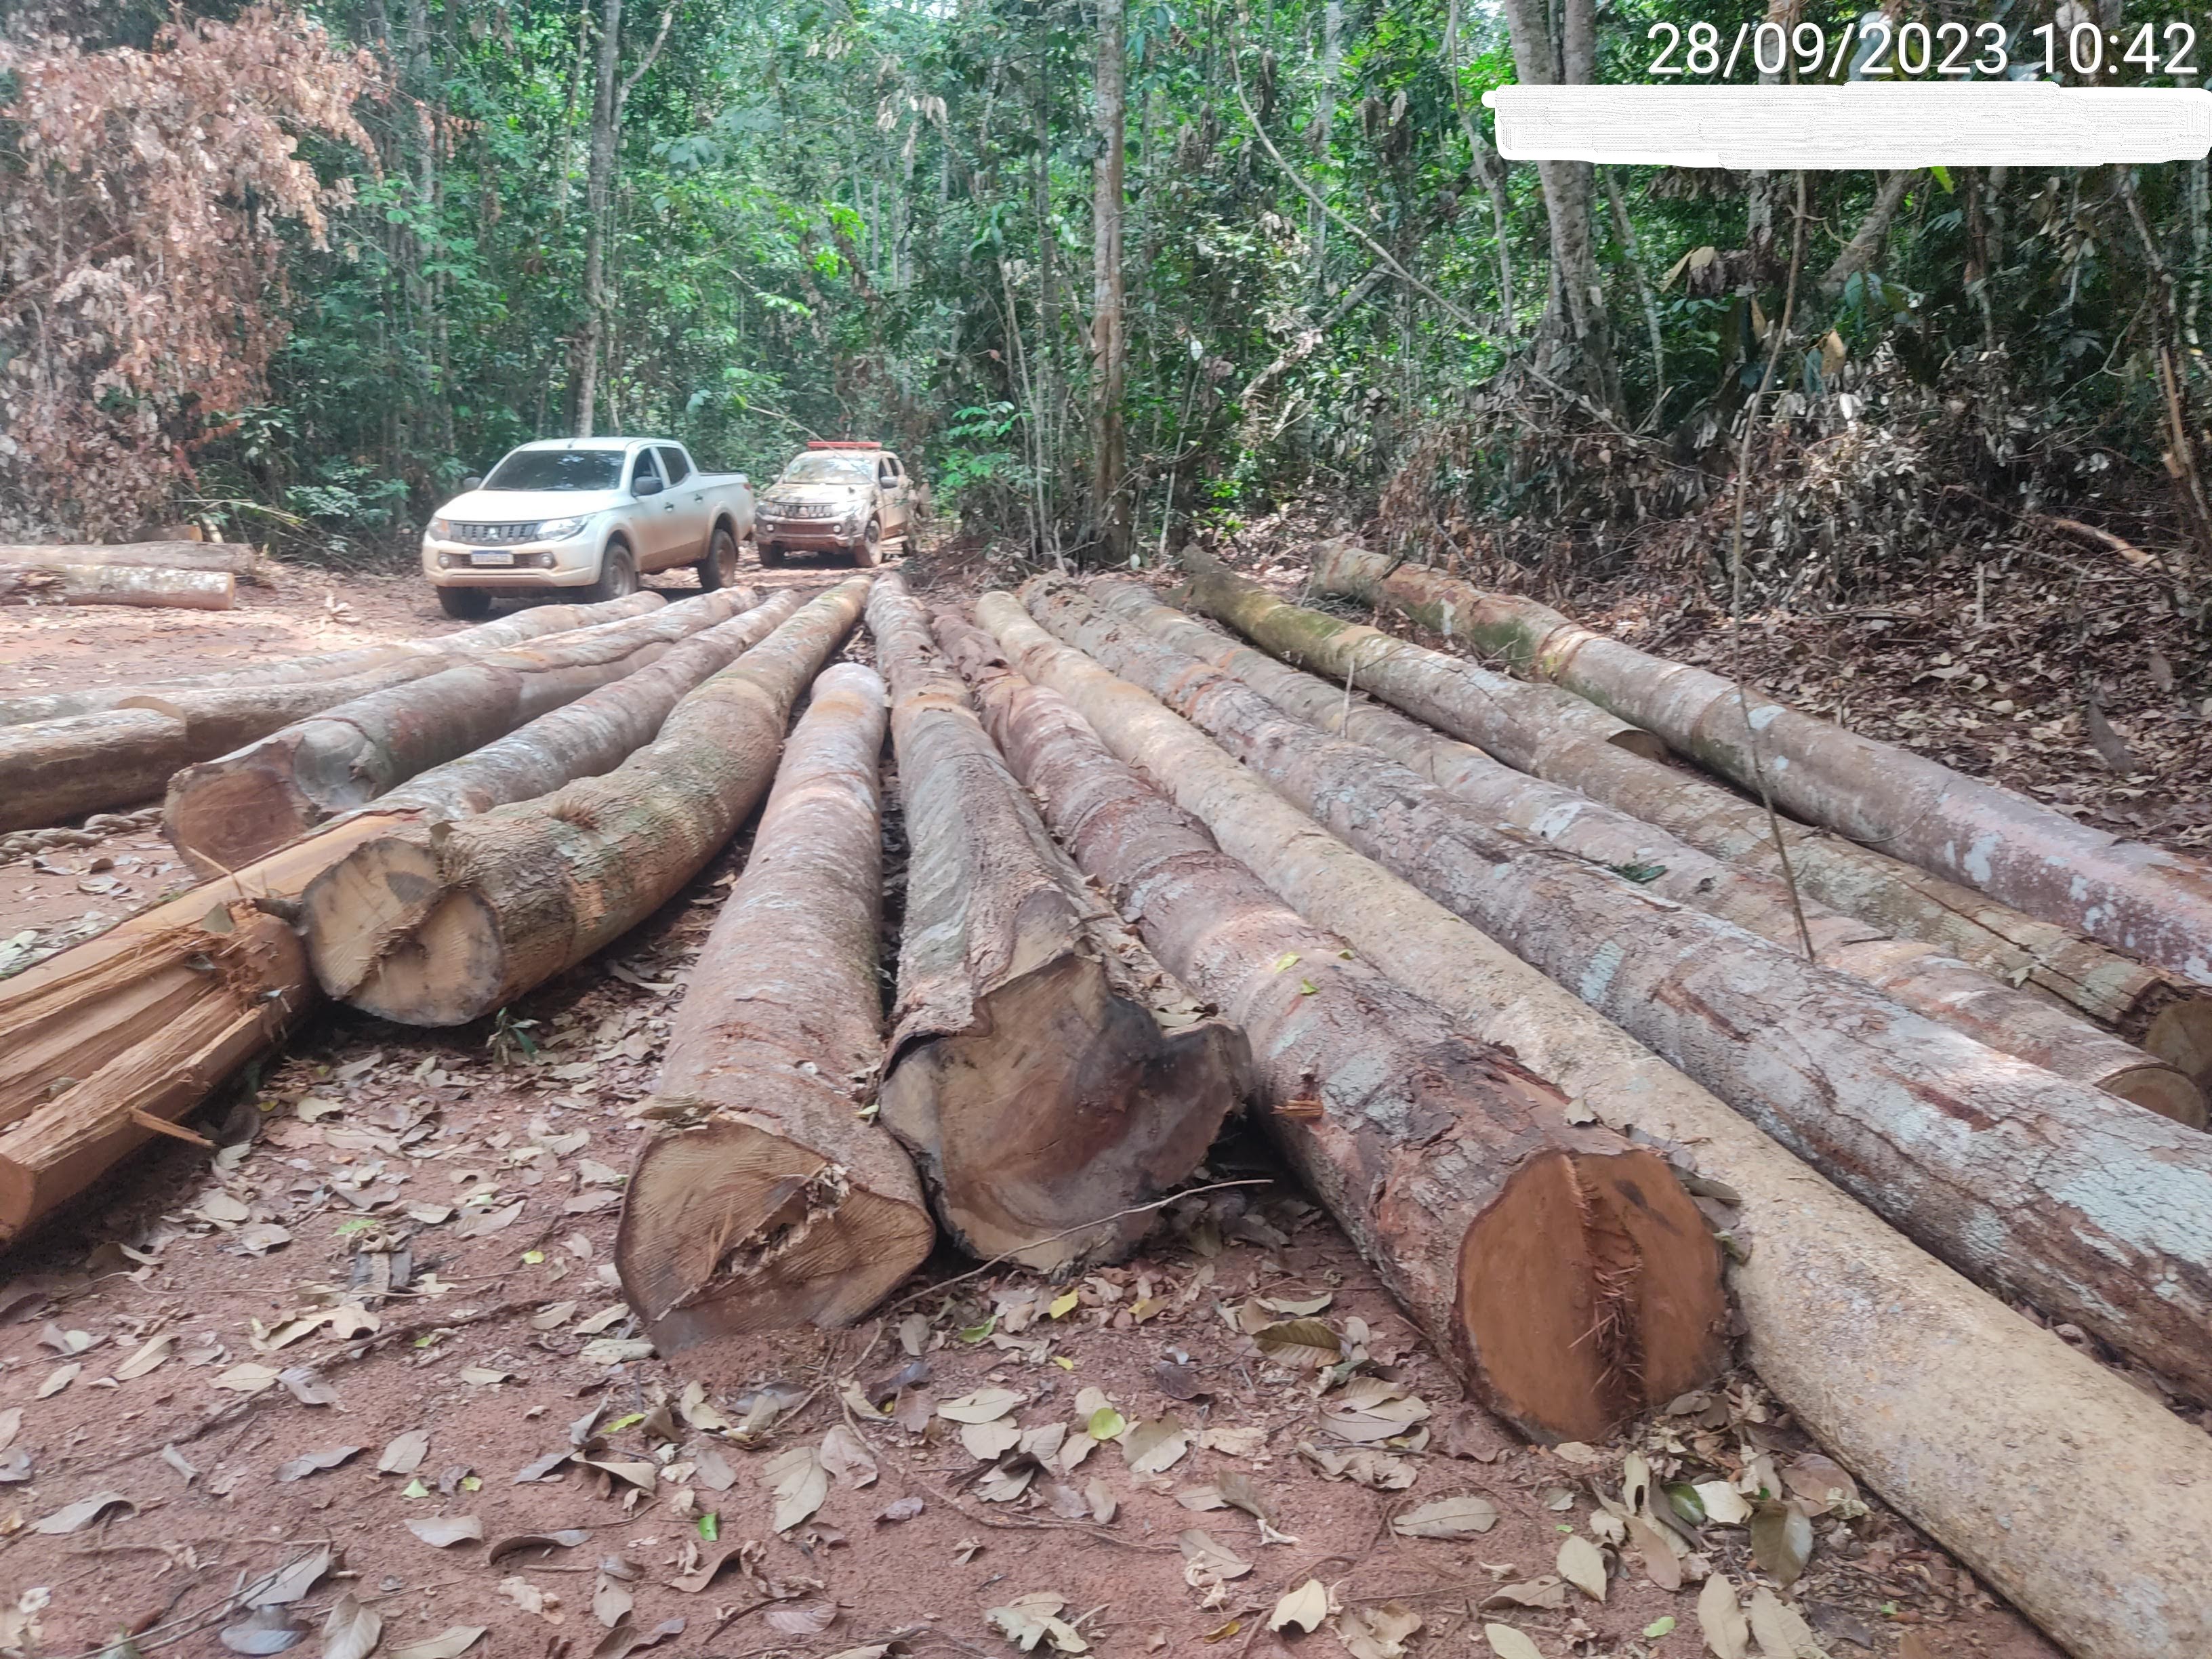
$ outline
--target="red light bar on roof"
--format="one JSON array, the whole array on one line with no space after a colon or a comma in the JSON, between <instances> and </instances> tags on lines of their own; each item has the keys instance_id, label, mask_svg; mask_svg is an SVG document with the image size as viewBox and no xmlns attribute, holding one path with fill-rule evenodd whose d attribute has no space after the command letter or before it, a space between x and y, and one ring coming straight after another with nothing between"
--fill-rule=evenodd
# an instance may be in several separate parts
<instances>
[{"instance_id":1,"label":"red light bar on roof","mask_svg":"<svg viewBox=\"0 0 2212 1659\"><path fill-rule=\"evenodd\" d=\"M883 447L879 441L823 440L810 440L806 446L809 450L878 450Z\"/></svg>"}]
</instances>

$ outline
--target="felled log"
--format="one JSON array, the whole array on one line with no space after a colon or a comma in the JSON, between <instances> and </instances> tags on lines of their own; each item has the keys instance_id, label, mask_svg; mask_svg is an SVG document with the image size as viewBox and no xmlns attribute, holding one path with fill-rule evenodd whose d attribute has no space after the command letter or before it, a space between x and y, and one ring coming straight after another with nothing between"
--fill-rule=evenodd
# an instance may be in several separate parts
<instances>
[{"instance_id":1,"label":"felled log","mask_svg":"<svg viewBox=\"0 0 2212 1659\"><path fill-rule=\"evenodd\" d=\"M198 1138L171 1127L247 1060L273 1047L316 1000L301 945L278 914L313 878L376 827L348 824L139 915L0 984L0 1242L12 1239L89 1186L117 1162L160 1133Z\"/></svg>"},{"instance_id":2,"label":"felled log","mask_svg":"<svg viewBox=\"0 0 2212 1659\"><path fill-rule=\"evenodd\" d=\"M252 577L258 568L257 550L252 544L168 540L118 544L72 544L58 545L0 544L0 566L146 568L224 573L242 579Z\"/></svg>"},{"instance_id":3,"label":"felled log","mask_svg":"<svg viewBox=\"0 0 2212 1659\"><path fill-rule=\"evenodd\" d=\"M2212 994L1900 860L1786 820L1778 821L1790 874L1803 894L1895 935L1936 945L1990 977L2078 1009L2212 1091ZM1493 676L1462 660L1282 602L1195 550L1185 550L1191 602L1270 651L1340 685L1349 674L1358 687L1459 738L1480 744ZM1711 855L1781 878L1784 868L1763 806L1711 781L1599 744L1582 742L1538 750L1525 770L1629 813Z\"/></svg>"},{"instance_id":4,"label":"felled log","mask_svg":"<svg viewBox=\"0 0 2212 1659\"><path fill-rule=\"evenodd\" d=\"M168 781L163 833L202 876L238 867L299 836L337 813L366 804L422 770L478 749L551 709L656 661L673 644L732 616L752 601L749 588L705 592L653 611L451 662L438 672L327 708L222 756L182 769Z\"/></svg>"},{"instance_id":5,"label":"felled log","mask_svg":"<svg viewBox=\"0 0 2212 1659\"><path fill-rule=\"evenodd\" d=\"M235 578L226 571L51 563L0 564L0 605L40 604L216 610L232 609L235 598Z\"/></svg>"},{"instance_id":6,"label":"felled log","mask_svg":"<svg viewBox=\"0 0 2212 1659\"><path fill-rule=\"evenodd\" d=\"M273 1044L320 995L291 923L310 881L356 848L413 818L463 817L617 766L629 749L648 741L680 697L771 630L801 602L788 590L758 609L693 637L638 674L601 688L385 799L375 811L345 817L235 874L200 886L0 985L0 1125L37 1112L38 1122L15 1142L0 1134L0 1235L30 1225L108 1167L194 1107L229 1073Z\"/></svg>"},{"instance_id":7,"label":"felled log","mask_svg":"<svg viewBox=\"0 0 2212 1659\"><path fill-rule=\"evenodd\" d=\"M450 661L443 653L408 653L336 679L228 684L135 690L106 710L0 726L0 830L43 827L85 811L134 805L160 792L168 775L187 764L214 757L324 708L437 672ZM644 592L605 605L547 607L554 622L573 629L657 611L665 602L659 593ZM475 635L474 649L512 642L513 637ZM136 718L148 710L170 717L165 722ZM530 638L564 630L557 626L537 630Z\"/></svg>"},{"instance_id":8,"label":"felled log","mask_svg":"<svg viewBox=\"0 0 2212 1659\"><path fill-rule=\"evenodd\" d=\"M1243 684L1105 616L1075 592L1035 588L1034 607L1047 628L1159 696L1327 826L1607 1014L1924 1246L1976 1279L2083 1327L2212 1398L2212 1138L2006 1055L1904 1008L1863 983L1498 825L1389 757L1294 721Z\"/></svg>"},{"instance_id":9,"label":"felled log","mask_svg":"<svg viewBox=\"0 0 2212 1659\"><path fill-rule=\"evenodd\" d=\"M378 1016L418 1025L455 1025L488 1013L617 938L681 887L728 839L769 787L793 703L858 620L871 578L857 576L811 601L745 655L690 693L668 717L657 740L611 772L455 824L410 825L368 843L319 880L337 892L308 895L310 959L327 993Z\"/></svg>"},{"instance_id":10,"label":"felled log","mask_svg":"<svg viewBox=\"0 0 2212 1659\"><path fill-rule=\"evenodd\" d=\"M568 604L532 606L502 618L439 635L253 662L200 674L58 692L31 693L0 699L0 726L104 712L148 696L158 698L187 690L286 684L292 681L339 678L407 657L436 657L501 647L596 623L650 611L665 600L658 593L645 592L601 605Z\"/></svg>"},{"instance_id":11,"label":"felled log","mask_svg":"<svg viewBox=\"0 0 2212 1659\"><path fill-rule=\"evenodd\" d=\"M755 645L790 617L807 597L799 588L778 589L764 602L676 645L655 662L539 717L507 735L422 773L377 799L377 809L388 812L416 811L431 817L461 817L487 811L495 805L549 793L568 781L610 772L654 737L681 697ZM726 589L743 604L749 589Z\"/></svg>"},{"instance_id":12,"label":"felled log","mask_svg":"<svg viewBox=\"0 0 2212 1659\"><path fill-rule=\"evenodd\" d=\"M1238 1097L1246 1054L1241 1033L1207 1015L1085 884L1036 817L931 640L928 615L895 573L878 579L867 611L878 664L888 678L909 864L889 1063L879 1097L881 1121L914 1155L945 1229L969 1254L1054 1273L1127 1255L1157 1215L1139 1208L1169 1193L1197 1166Z\"/></svg>"},{"instance_id":13,"label":"felled log","mask_svg":"<svg viewBox=\"0 0 2212 1659\"><path fill-rule=\"evenodd\" d=\"M1353 852L1158 701L1048 636L1003 594L978 604L1023 672L1066 696L1123 761L1140 764L1285 900L1392 977L1551 1078L1610 1127L1664 1148L1672 1161L1734 1197L1728 1283L1759 1375L1830 1452L2081 1659L2164 1659L2212 1643L2212 1583L2199 1568L2212 1538L2212 1442L2136 1389L2017 1315L1908 1242L1713 1097L1558 986L1399 878ZM2022 1490L2064 1490L2065 1504L2021 1505Z\"/></svg>"},{"instance_id":14,"label":"felled log","mask_svg":"<svg viewBox=\"0 0 2212 1659\"><path fill-rule=\"evenodd\" d=\"M1565 1095L1345 951L1340 939L1307 923L1108 750L1068 705L956 642L956 657L975 686L988 729L1079 863L1134 921L1158 957L1246 1030L1269 1129L1380 1275L1490 1409L1540 1439L1599 1438L1622 1420L1711 1376L1726 1361L1718 1255L1704 1219L1662 1158L1601 1128L1570 1124Z\"/></svg>"},{"instance_id":15,"label":"felled log","mask_svg":"<svg viewBox=\"0 0 2212 1659\"><path fill-rule=\"evenodd\" d=\"M1778 806L2172 971L2195 984L2212 985L2212 864L2147 844L2124 840L1896 745L1874 741L1759 695L1744 696L1723 677L1661 659L1596 633L1534 601L1480 592L1431 571L1389 564L1346 544L1337 544L1317 562L1314 580L1323 589L1389 604L1503 654L1527 672L1650 729L1698 763L1750 788L1767 790Z\"/></svg>"},{"instance_id":16,"label":"felled log","mask_svg":"<svg viewBox=\"0 0 2212 1659\"><path fill-rule=\"evenodd\" d=\"M822 673L786 750L748 859L692 969L648 1115L667 1126L644 1146L627 1188L615 1252L625 1297L664 1355L713 1338L804 1324L844 1325L866 1313L928 1255L934 1233L913 1167L887 1129L860 1116L884 1056L878 981L881 813L878 757L884 730L884 685L872 669L842 663Z\"/></svg>"},{"instance_id":17,"label":"felled log","mask_svg":"<svg viewBox=\"0 0 2212 1659\"><path fill-rule=\"evenodd\" d=\"M2044 999L1996 981L1918 941L1899 939L1791 890L1782 879L1714 858L1626 813L1504 766L1471 745L1453 740L1393 710L1347 697L1340 689L1223 637L1158 600L1142 584L1097 582L1087 591L1102 608L1165 643L1241 680L1281 709L1328 732L1367 744L1487 814L1662 896L1713 914L1784 947L1801 950L1808 938L1816 960L1863 980L1904 1005L1998 1049L2201 1129L2207 1121L2204 1093L2185 1073ZM1225 572L1216 583L1242 582Z\"/></svg>"}]
</instances>

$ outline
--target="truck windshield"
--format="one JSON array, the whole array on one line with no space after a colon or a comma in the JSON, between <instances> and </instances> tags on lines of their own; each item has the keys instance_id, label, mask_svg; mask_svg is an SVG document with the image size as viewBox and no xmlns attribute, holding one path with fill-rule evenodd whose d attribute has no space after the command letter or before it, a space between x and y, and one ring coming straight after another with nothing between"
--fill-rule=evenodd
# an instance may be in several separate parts
<instances>
[{"instance_id":1,"label":"truck windshield","mask_svg":"<svg viewBox=\"0 0 2212 1659\"><path fill-rule=\"evenodd\" d=\"M783 481L795 483L867 483L873 476L870 460L836 454L811 453L795 458L784 471Z\"/></svg>"},{"instance_id":2,"label":"truck windshield","mask_svg":"<svg viewBox=\"0 0 2212 1659\"><path fill-rule=\"evenodd\" d=\"M612 449L585 450L522 450L509 453L485 481L485 489L547 491L585 491L613 489L619 484L624 452Z\"/></svg>"}]
</instances>

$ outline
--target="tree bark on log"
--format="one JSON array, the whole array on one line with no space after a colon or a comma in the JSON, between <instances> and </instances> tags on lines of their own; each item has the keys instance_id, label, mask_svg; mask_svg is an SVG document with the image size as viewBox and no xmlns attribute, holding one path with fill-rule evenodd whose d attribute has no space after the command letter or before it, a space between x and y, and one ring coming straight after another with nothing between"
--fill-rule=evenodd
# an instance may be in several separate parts
<instances>
[{"instance_id":1,"label":"tree bark on log","mask_svg":"<svg viewBox=\"0 0 2212 1659\"><path fill-rule=\"evenodd\" d=\"M0 830L42 827L86 811L133 805L160 791L167 776L185 765L212 758L314 713L380 690L437 672L449 663L441 654L421 654L395 659L341 679L137 690L113 709L0 728ZM665 602L658 593L643 592L600 606L555 607L580 627L616 621L658 610ZM169 715L177 725L154 724L132 716L146 709ZM158 772L161 780L149 789L146 781ZM87 754L100 757L96 764L83 765Z\"/></svg>"},{"instance_id":2,"label":"tree bark on log","mask_svg":"<svg viewBox=\"0 0 2212 1659\"><path fill-rule=\"evenodd\" d=\"M1609 1127L1664 1148L1671 1160L1738 1195L1728 1280L1747 1334L1748 1357L1765 1382L1830 1452L2081 1659L2163 1659L2212 1644L2212 1582L2198 1568L2212 1542L2212 1441L2129 1383L1990 1297L1901 1237L1717 1100L1541 974L1329 834L1158 701L1052 639L1000 594L980 604L1023 672L1070 700L1125 763L1141 764L1279 895L1415 994L1427 997L1581 1099ZM2064 1490L2066 1504L2021 1505L2021 1492Z\"/></svg>"},{"instance_id":3,"label":"tree bark on log","mask_svg":"<svg viewBox=\"0 0 2212 1659\"><path fill-rule=\"evenodd\" d=\"M543 715L505 737L420 775L377 800L378 810L389 812L416 811L430 817L452 818L477 815L503 804L546 794L573 780L609 773L653 738L684 696L750 649L796 611L807 596L799 589L776 590L765 602L686 640L653 664Z\"/></svg>"},{"instance_id":4,"label":"tree bark on log","mask_svg":"<svg viewBox=\"0 0 2212 1659\"><path fill-rule=\"evenodd\" d=\"M858 620L871 578L856 577L811 601L744 656L688 695L669 716L658 739L611 773L455 824L412 825L363 846L321 878L307 896L310 958L327 993L378 1016L412 1024L456 1025L491 1012L617 938L679 889L728 839L769 787L792 705Z\"/></svg>"},{"instance_id":5,"label":"tree bark on log","mask_svg":"<svg viewBox=\"0 0 2212 1659\"><path fill-rule=\"evenodd\" d=\"M2212 1399L2212 1138L2009 1057L1900 1006L1866 985L1492 823L1396 762L1291 720L1245 686L1105 617L1075 593L1037 589L1035 604L1046 627L1159 696L1322 823L1598 1008L1917 1241L1976 1279L2079 1324Z\"/></svg>"},{"instance_id":6,"label":"tree bark on log","mask_svg":"<svg viewBox=\"0 0 2212 1659\"><path fill-rule=\"evenodd\" d=\"M1279 708L1330 733L1366 744L1490 816L1670 899L1719 916L1787 949L1801 950L1808 939L1815 960L1863 980L1904 1005L1990 1046L2199 1129L2207 1122L2204 1094L2190 1077L2046 1000L1999 982L1918 941L1898 939L1800 895L1795 902L1785 881L1714 858L1640 820L1565 788L1506 768L1479 750L1238 644L1157 601L1151 588L1127 581L1103 581L1088 590L1101 607L1167 645L1237 678ZM1210 588L1240 585L1267 599L1265 590L1224 571L1207 577Z\"/></svg>"},{"instance_id":7,"label":"tree bark on log","mask_svg":"<svg viewBox=\"0 0 2212 1659\"><path fill-rule=\"evenodd\" d=\"M0 726L106 712L147 697L160 699L187 690L280 684L299 681L340 678L410 657L444 657L507 647L597 623L649 611L665 601L662 595L648 591L598 605L568 604L533 606L502 618L440 635L270 660L226 670L149 682L0 698Z\"/></svg>"},{"instance_id":8,"label":"tree bark on log","mask_svg":"<svg viewBox=\"0 0 2212 1659\"><path fill-rule=\"evenodd\" d=\"M240 579L252 579L259 566L257 550L251 544L159 541L112 545L88 544L55 545L0 544L0 566L149 568L225 573Z\"/></svg>"},{"instance_id":9,"label":"tree bark on log","mask_svg":"<svg viewBox=\"0 0 2212 1659\"><path fill-rule=\"evenodd\" d=\"M235 578L226 571L94 565L33 564L0 564L0 605L59 604L75 606L103 605L213 611L232 609L235 600Z\"/></svg>"},{"instance_id":10,"label":"tree bark on log","mask_svg":"<svg viewBox=\"0 0 2212 1659\"><path fill-rule=\"evenodd\" d=\"M2192 1078L2201 1090L2212 1089L2212 994L1969 890L1850 842L1784 821L1789 872L1803 893L1897 935L1937 945L1991 978L2033 991L2086 1013ZM1250 584L1220 579L1226 568L1193 550L1185 550L1191 601L1271 652L1338 683L1346 680L1450 734L1482 746L1490 675L1457 659L1384 636L1253 591ZM1601 745L1582 742L1540 750L1526 770L1634 816L1712 855L1781 878L1784 866L1761 805L1708 781ZM1455 612L1435 611L1419 619L1449 635L1460 627Z\"/></svg>"},{"instance_id":11,"label":"tree bark on log","mask_svg":"<svg viewBox=\"0 0 2212 1659\"><path fill-rule=\"evenodd\" d=\"M750 589L737 588L702 593L656 611L451 663L437 672L321 711L228 754L182 769L168 781L163 833L198 874L210 876L253 861L341 811L362 805L424 769L481 748L550 710L659 659L673 644L726 620L752 602Z\"/></svg>"},{"instance_id":12,"label":"tree bark on log","mask_svg":"<svg viewBox=\"0 0 2212 1659\"><path fill-rule=\"evenodd\" d=\"M1170 1192L1195 1169L1239 1097L1247 1054L1242 1033L1210 1017L1084 882L1040 822L932 641L928 614L895 574L878 579L866 616L894 699L891 720L909 860L889 1062L879 1097L881 1121L914 1155L945 1228L969 1254L1054 1273L1125 1255L1146 1233L1155 1212L1132 1212Z\"/></svg>"},{"instance_id":13,"label":"tree bark on log","mask_svg":"<svg viewBox=\"0 0 2212 1659\"><path fill-rule=\"evenodd\" d=\"M180 1119L238 1066L267 1048L321 995L289 921L311 880L356 848L418 816L443 818L471 815L611 769L651 738L684 693L722 667L797 609L801 596L787 589L761 608L688 640L651 666L540 718L501 742L424 776L371 811L347 817L224 879L204 884L0 984L0 1127L36 1113L15 1139L0 1132L0 1242L34 1223L157 1133L150 1121Z\"/></svg>"},{"instance_id":14,"label":"tree bark on log","mask_svg":"<svg viewBox=\"0 0 2212 1659\"><path fill-rule=\"evenodd\" d=\"M1247 1031L1270 1130L1388 1285L1493 1412L1540 1439L1601 1438L1622 1420L1712 1375L1725 1356L1718 1254L1701 1215L1662 1159L1601 1128L1569 1124L1566 1097L1378 972L1286 907L1192 821L1115 758L1065 702L994 665L984 649L956 641L956 657L975 686L988 728L1084 868L1109 889L1163 962L1219 1004Z\"/></svg>"},{"instance_id":15,"label":"tree bark on log","mask_svg":"<svg viewBox=\"0 0 2212 1659\"><path fill-rule=\"evenodd\" d=\"M316 1000L302 945L277 914L321 870L377 828L348 824L139 915L0 984L0 1243L19 1236L193 1108L242 1063L274 1045Z\"/></svg>"},{"instance_id":16,"label":"tree bark on log","mask_svg":"<svg viewBox=\"0 0 2212 1659\"><path fill-rule=\"evenodd\" d=\"M823 672L787 748L748 860L690 972L649 1115L670 1125L643 1147L626 1192L615 1255L625 1296L664 1355L715 1338L802 1324L844 1325L864 1315L927 1257L934 1234L914 1169L887 1129L858 1115L884 1058L878 984L884 684L872 670L846 663Z\"/></svg>"},{"instance_id":17,"label":"tree bark on log","mask_svg":"<svg viewBox=\"0 0 2212 1659\"><path fill-rule=\"evenodd\" d=\"M1417 620L1453 618L1458 633L1506 656L1524 672L1645 726L1692 759L1747 787L1768 791L1778 807L2160 966L2197 985L2212 985L2212 864L2089 828L2028 799L1756 695L1745 699L1725 678L1658 658L1592 631L1533 601L1479 592L1432 572L1401 568L1341 544L1316 564L1315 580L1323 591L1353 593L1401 608Z\"/></svg>"}]
</instances>

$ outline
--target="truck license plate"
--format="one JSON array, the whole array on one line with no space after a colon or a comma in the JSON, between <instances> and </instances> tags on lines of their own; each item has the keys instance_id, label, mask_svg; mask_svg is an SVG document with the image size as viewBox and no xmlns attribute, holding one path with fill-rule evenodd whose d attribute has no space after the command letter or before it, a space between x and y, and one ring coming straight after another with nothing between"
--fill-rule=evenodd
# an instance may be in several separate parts
<instances>
[{"instance_id":1,"label":"truck license plate","mask_svg":"<svg viewBox=\"0 0 2212 1659\"><path fill-rule=\"evenodd\" d=\"M514 564L515 556L512 551L472 550L470 556L471 565L477 567L510 567Z\"/></svg>"}]
</instances>

